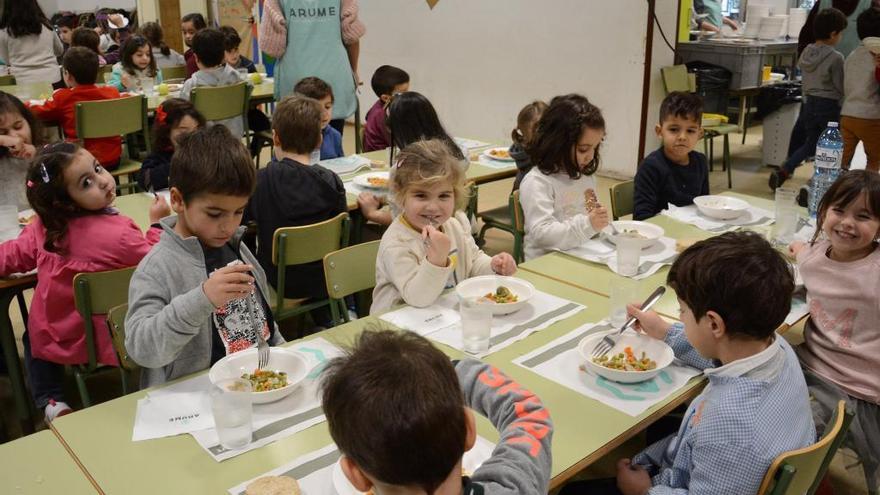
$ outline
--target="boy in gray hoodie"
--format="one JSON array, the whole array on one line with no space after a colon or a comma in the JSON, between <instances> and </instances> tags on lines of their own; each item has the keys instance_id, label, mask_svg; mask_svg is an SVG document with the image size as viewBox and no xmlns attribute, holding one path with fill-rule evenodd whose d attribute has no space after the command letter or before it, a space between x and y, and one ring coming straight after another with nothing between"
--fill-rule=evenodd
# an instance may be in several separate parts
<instances>
[{"instance_id":1,"label":"boy in gray hoodie","mask_svg":"<svg viewBox=\"0 0 880 495\"><path fill-rule=\"evenodd\" d=\"M802 72L802 82L803 104L797 121L792 131L788 151L788 157L780 169L771 173L769 180L770 189L774 190L783 184L803 161L813 155L820 136L829 121L837 121L840 115L841 101L844 96L844 56L833 48L839 42L848 23L846 16L840 11L834 8L827 8L817 14L813 27L816 41L805 48L801 55L798 64Z\"/></svg>"},{"instance_id":2,"label":"boy in gray hoodie","mask_svg":"<svg viewBox=\"0 0 880 495\"><path fill-rule=\"evenodd\" d=\"M479 495L528 494L547 493L551 469L551 451L552 423L548 412L539 399L496 368L472 359L452 361L423 337L413 332L377 331L368 329L359 336L352 350L345 356L332 360L324 370L322 403L332 437L342 454L340 465L347 479L360 491L402 494L415 493ZM485 415L499 431L500 438L491 456L473 474L462 471L462 455L475 444L477 435L473 412Z\"/></svg>"},{"instance_id":3,"label":"boy in gray hoodie","mask_svg":"<svg viewBox=\"0 0 880 495\"><path fill-rule=\"evenodd\" d=\"M285 342L277 329L267 302L268 287L264 273L255 257L240 240L245 228L240 226L242 215L256 184L253 164L244 145L222 126L198 130L183 138L172 160L170 173L171 205L177 216L161 219L160 226L164 231L159 241L141 262L132 277L129 288L129 306L125 322L125 346L130 356L142 367L141 388L157 385L184 375L204 370L226 355L255 346L259 338L257 332L272 345Z\"/></svg>"}]
</instances>

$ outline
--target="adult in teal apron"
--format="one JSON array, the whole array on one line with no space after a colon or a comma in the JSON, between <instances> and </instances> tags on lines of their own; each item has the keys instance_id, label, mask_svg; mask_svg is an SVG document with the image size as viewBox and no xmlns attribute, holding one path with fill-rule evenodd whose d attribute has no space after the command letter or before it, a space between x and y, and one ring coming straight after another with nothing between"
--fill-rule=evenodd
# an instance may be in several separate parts
<instances>
[{"instance_id":1,"label":"adult in teal apron","mask_svg":"<svg viewBox=\"0 0 880 495\"><path fill-rule=\"evenodd\" d=\"M287 25L287 43L284 55L275 64L275 97L277 101L292 93L295 85L302 78L312 76L322 79L332 87L334 99L332 119L337 120L345 119L354 113L356 108L356 101L354 77L346 49L342 41L341 22L341 0L279 0Z\"/></svg>"},{"instance_id":2,"label":"adult in teal apron","mask_svg":"<svg viewBox=\"0 0 880 495\"><path fill-rule=\"evenodd\" d=\"M706 20L717 28L721 29L723 21L722 8L720 0L703 0L703 12L698 12L707 15Z\"/></svg>"}]
</instances>

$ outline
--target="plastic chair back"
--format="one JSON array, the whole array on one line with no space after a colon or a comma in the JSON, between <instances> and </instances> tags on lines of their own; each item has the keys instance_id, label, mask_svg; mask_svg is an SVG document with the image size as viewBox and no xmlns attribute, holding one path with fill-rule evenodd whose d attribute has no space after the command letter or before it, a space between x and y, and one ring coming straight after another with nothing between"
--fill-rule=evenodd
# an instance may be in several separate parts
<instances>
[{"instance_id":1,"label":"plastic chair back","mask_svg":"<svg viewBox=\"0 0 880 495\"><path fill-rule=\"evenodd\" d=\"M3 86L16 85L16 80L14 76L12 75L3 75L5 76L0 76L0 86Z\"/></svg>"},{"instance_id":2,"label":"plastic chair back","mask_svg":"<svg viewBox=\"0 0 880 495\"><path fill-rule=\"evenodd\" d=\"M172 66L161 68L163 81L171 80L176 79L184 79L187 77L186 66L184 65L180 65L176 66Z\"/></svg>"},{"instance_id":3,"label":"plastic chair back","mask_svg":"<svg viewBox=\"0 0 880 495\"><path fill-rule=\"evenodd\" d=\"M685 65L675 65L661 68L661 73L666 91L668 93L676 91L687 92L691 91L690 79Z\"/></svg>"},{"instance_id":4,"label":"plastic chair back","mask_svg":"<svg viewBox=\"0 0 880 495\"><path fill-rule=\"evenodd\" d=\"M252 88L244 81L232 85L222 86L199 86L192 89L191 100L196 109L209 121L223 120L247 114L249 96Z\"/></svg>"},{"instance_id":5,"label":"plastic chair back","mask_svg":"<svg viewBox=\"0 0 880 495\"><path fill-rule=\"evenodd\" d=\"M839 401L837 406L820 440L813 445L800 449L782 453L774 460L763 480L758 492L759 495L812 495L818 487L837 449L842 442L852 420L854 413L847 408L844 401Z\"/></svg>"},{"instance_id":6,"label":"plastic chair back","mask_svg":"<svg viewBox=\"0 0 880 495\"><path fill-rule=\"evenodd\" d=\"M97 365L95 338L95 329L92 324L92 316L98 314L106 314L112 308L127 303L129 282L136 267L130 267L121 269L101 272L79 273L73 278L74 292L74 301L76 309L83 319L85 324L87 348L89 359L88 369L95 369Z\"/></svg>"},{"instance_id":7,"label":"plastic chair back","mask_svg":"<svg viewBox=\"0 0 880 495\"><path fill-rule=\"evenodd\" d=\"M132 360L128 354L125 344L125 336L124 323L128 308L128 304L124 304L111 308L107 313L107 320L111 335L114 348L116 351L120 366L126 370L133 371L138 369L139 365Z\"/></svg>"},{"instance_id":8,"label":"plastic chair back","mask_svg":"<svg viewBox=\"0 0 880 495\"><path fill-rule=\"evenodd\" d=\"M344 298L350 295L373 288L376 283L376 262L380 241L378 240L347 247L328 254L324 257L323 262L327 291L331 301L331 314L334 325L341 321L349 322L349 317Z\"/></svg>"},{"instance_id":9,"label":"plastic chair back","mask_svg":"<svg viewBox=\"0 0 880 495\"><path fill-rule=\"evenodd\" d=\"M624 216L633 214L634 208L634 181L627 181L613 185L610 190L612 219L615 221Z\"/></svg>"},{"instance_id":10,"label":"plastic chair back","mask_svg":"<svg viewBox=\"0 0 880 495\"><path fill-rule=\"evenodd\" d=\"M78 102L75 107L76 129L78 139L102 138L141 133L145 142L147 152L151 152L151 143L147 118L147 99L142 95L136 95L116 99Z\"/></svg>"},{"instance_id":11,"label":"plastic chair back","mask_svg":"<svg viewBox=\"0 0 880 495\"><path fill-rule=\"evenodd\" d=\"M515 190L511 195L509 199L509 206L511 210L511 217L513 220L513 225L516 231L524 235L524 215L520 201L520 190Z\"/></svg>"}]
</instances>

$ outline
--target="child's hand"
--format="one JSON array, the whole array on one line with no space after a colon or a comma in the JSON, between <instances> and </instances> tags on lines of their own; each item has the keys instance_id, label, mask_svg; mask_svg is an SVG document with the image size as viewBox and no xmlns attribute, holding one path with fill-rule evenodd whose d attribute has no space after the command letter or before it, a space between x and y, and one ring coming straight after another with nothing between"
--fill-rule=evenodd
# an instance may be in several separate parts
<instances>
[{"instance_id":1,"label":"child's hand","mask_svg":"<svg viewBox=\"0 0 880 495\"><path fill-rule=\"evenodd\" d=\"M28 159L32 159L36 154L36 149L34 145L30 144L24 143L16 156L20 158Z\"/></svg>"},{"instance_id":2,"label":"child's hand","mask_svg":"<svg viewBox=\"0 0 880 495\"><path fill-rule=\"evenodd\" d=\"M371 220L375 215L376 212L381 208L382 204L381 199L372 193L366 192L361 192L358 196L357 201L359 208L367 220Z\"/></svg>"},{"instance_id":3,"label":"child's hand","mask_svg":"<svg viewBox=\"0 0 880 495\"><path fill-rule=\"evenodd\" d=\"M627 304L627 312L628 316L638 319L634 325L635 329L643 332L649 336L658 340L664 340L669 329L670 324L661 317L654 311L648 311L644 312L640 310L638 305L633 304Z\"/></svg>"},{"instance_id":4,"label":"child's hand","mask_svg":"<svg viewBox=\"0 0 880 495\"><path fill-rule=\"evenodd\" d=\"M601 204L596 204L598 205L587 214L593 229L597 232L599 232L609 225L609 217L607 209Z\"/></svg>"},{"instance_id":5,"label":"child's hand","mask_svg":"<svg viewBox=\"0 0 880 495\"><path fill-rule=\"evenodd\" d=\"M234 299L238 299L254 291L254 278L248 273L254 268L250 265L242 264L223 267L213 272L203 284L202 288L211 303L216 307L220 307Z\"/></svg>"},{"instance_id":6,"label":"child's hand","mask_svg":"<svg viewBox=\"0 0 880 495\"><path fill-rule=\"evenodd\" d=\"M151 224L158 222L161 219L171 214L171 210L170 207L162 195L156 195L149 209L149 216Z\"/></svg>"},{"instance_id":7,"label":"child's hand","mask_svg":"<svg viewBox=\"0 0 880 495\"><path fill-rule=\"evenodd\" d=\"M0 146L6 147L13 156L21 158L32 158L35 154L35 150L34 146L26 143L21 137L5 135L0 137Z\"/></svg>"},{"instance_id":8,"label":"child's hand","mask_svg":"<svg viewBox=\"0 0 880 495\"><path fill-rule=\"evenodd\" d=\"M632 464L630 459L624 458L618 461L617 466L617 487L623 495L645 495L652 487L651 477L643 466Z\"/></svg>"},{"instance_id":9,"label":"child's hand","mask_svg":"<svg viewBox=\"0 0 880 495\"><path fill-rule=\"evenodd\" d=\"M121 76L121 82L124 87L128 89L135 89L137 80L131 76L127 73L123 72Z\"/></svg>"},{"instance_id":10,"label":"child's hand","mask_svg":"<svg viewBox=\"0 0 880 495\"><path fill-rule=\"evenodd\" d=\"M433 226L427 226L422 229L422 237L425 243L427 260L436 266L445 267L448 265L448 258L451 245L451 241L448 236Z\"/></svg>"},{"instance_id":11,"label":"child's hand","mask_svg":"<svg viewBox=\"0 0 880 495\"><path fill-rule=\"evenodd\" d=\"M794 241L788 245L788 255L793 258L796 258L800 251L806 247L806 243L801 241Z\"/></svg>"},{"instance_id":12,"label":"child's hand","mask_svg":"<svg viewBox=\"0 0 880 495\"><path fill-rule=\"evenodd\" d=\"M505 252L503 252L496 255L491 258L491 268L497 275L509 276L513 275L517 269L516 263L512 256Z\"/></svg>"}]
</instances>

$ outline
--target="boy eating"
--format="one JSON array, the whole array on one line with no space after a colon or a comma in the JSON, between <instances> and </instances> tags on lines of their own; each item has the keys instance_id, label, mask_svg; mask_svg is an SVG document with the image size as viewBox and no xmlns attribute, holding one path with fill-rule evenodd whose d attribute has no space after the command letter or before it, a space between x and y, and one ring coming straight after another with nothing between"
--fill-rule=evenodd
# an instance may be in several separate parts
<instances>
[{"instance_id":1,"label":"boy eating","mask_svg":"<svg viewBox=\"0 0 880 495\"><path fill-rule=\"evenodd\" d=\"M342 146L342 135L330 125L334 100L332 87L324 81L316 77L305 77L294 86L294 93L299 94L317 100L321 108L321 119L320 124L322 139L320 146L320 160L330 159L345 156Z\"/></svg>"},{"instance_id":2,"label":"boy eating","mask_svg":"<svg viewBox=\"0 0 880 495\"><path fill-rule=\"evenodd\" d=\"M354 487L363 492L372 489L375 494L530 494L547 493L550 473L552 424L548 412L538 398L495 368L472 359L452 362L426 339L412 332L376 331L367 330L360 335L350 353L330 362L324 372L322 403L332 437L342 454L340 461L343 472ZM500 432L500 439L491 456L472 474L462 472L462 455L476 443L476 429L473 411L486 415Z\"/></svg>"},{"instance_id":3,"label":"boy eating","mask_svg":"<svg viewBox=\"0 0 880 495\"><path fill-rule=\"evenodd\" d=\"M709 194L708 167L705 155L693 150L702 135L702 101L699 96L682 92L673 92L668 94L661 104L659 122L655 127L656 134L662 141L662 147L646 157L639 167L634 180L634 220L642 220L655 216L668 207L669 203L678 206L692 205L694 197Z\"/></svg>"},{"instance_id":4,"label":"boy eating","mask_svg":"<svg viewBox=\"0 0 880 495\"><path fill-rule=\"evenodd\" d=\"M364 130L364 151L366 152L385 149L390 146L390 137L385 122L385 108L391 99L393 95L409 91L410 77L406 72L399 68L388 65L382 65L374 73L371 80L371 86L378 99L374 105L369 109L366 115L366 124Z\"/></svg>"},{"instance_id":5,"label":"boy eating","mask_svg":"<svg viewBox=\"0 0 880 495\"><path fill-rule=\"evenodd\" d=\"M240 226L242 214L255 187L254 167L245 147L222 126L197 130L183 138L172 159L170 174L171 207L177 215L162 219L159 226L164 230L160 240L138 266L130 282L125 344L130 355L142 367L141 388L157 385L186 374L204 370L226 355L255 346L259 339L257 331L272 345L283 343L267 302L268 287L264 273L254 256L240 240L246 228Z\"/></svg>"},{"instance_id":6,"label":"boy eating","mask_svg":"<svg viewBox=\"0 0 880 495\"><path fill-rule=\"evenodd\" d=\"M638 318L638 327L651 337L664 340L684 363L704 370L709 383L705 389L689 406L678 432L651 445L632 459L618 460L616 487L625 495L680 493L755 494L772 461L781 453L807 446L815 442L815 430L805 381L798 360L789 344L774 332L790 311L793 277L786 261L761 236L748 232L734 232L701 241L684 251L672 265L667 281L679 297L681 323L670 325L653 311L643 312L634 306L628 306L629 313ZM566 487L565 493L587 493L585 485Z\"/></svg>"}]
</instances>

